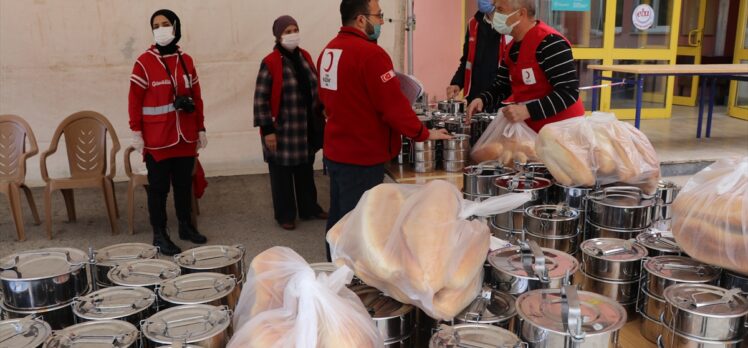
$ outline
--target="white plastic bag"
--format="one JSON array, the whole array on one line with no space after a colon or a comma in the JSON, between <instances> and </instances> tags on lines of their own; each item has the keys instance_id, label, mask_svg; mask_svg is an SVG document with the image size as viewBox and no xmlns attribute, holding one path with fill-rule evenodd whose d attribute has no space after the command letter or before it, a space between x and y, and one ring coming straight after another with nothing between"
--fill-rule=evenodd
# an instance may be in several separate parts
<instances>
[{"instance_id":1,"label":"white plastic bag","mask_svg":"<svg viewBox=\"0 0 748 348\"><path fill-rule=\"evenodd\" d=\"M673 234L677 242L688 255L702 262L721 267L743 274L748 274L748 157L722 159L693 176L678 194L672 205L673 213Z\"/></svg>"},{"instance_id":2,"label":"white plastic bag","mask_svg":"<svg viewBox=\"0 0 748 348\"><path fill-rule=\"evenodd\" d=\"M291 249L283 247L273 247L256 256L253 260L235 312L233 321L235 332L227 347L232 348L337 348L350 347L377 348L382 346L383 342L371 318L357 295L346 287L353 277L352 270L344 266L329 275L323 273L316 275L307 262Z\"/></svg>"},{"instance_id":3,"label":"white plastic bag","mask_svg":"<svg viewBox=\"0 0 748 348\"><path fill-rule=\"evenodd\" d=\"M578 117L546 125L539 133L535 149L540 159L547 167L557 182L567 186L589 186L622 183L640 187L646 192L651 194L655 192L660 175L660 165L655 150L646 136L632 125L617 120L614 114L595 112L589 117Z\"/></svg>"},{"instance_id":4,"label":"white plastic bag","mask_svg":"<svg viewBox=\"0 0 748 348\"><path fill-rule=\"evenodd\" d=\"M489 250L490 233L485 220L467 220L472 216L488 216L511 210L522 205L531 199L530 194L510 194L492 198L480 203L465 200L455 186L445 181L437 180L421 185L382 184L366 192L354 210L349 213L328 232L327 239L331 246L332 257L335 262L352 268L361 280L400 302L416 305L434 319L451 319L468 305L480 291L482 280L482 268Z\"/></svg>"},{"instance_id":5,"label":"white plastic bag","mask_svg":"<svg viewBox=\"0 0 748 348\"><path fill-rule=\"evenodd\" d=\"M478 163L486 161L498 160L505 166L512 167L515 161L523 164L525 163L537 161L538 159L535 148L537 133L530 128L525 122L512 122L503 116L503 114L500 110L496 118L491 122L485 131L474 145L471 151L471 158Z\"/></svg>"}]
</instances>

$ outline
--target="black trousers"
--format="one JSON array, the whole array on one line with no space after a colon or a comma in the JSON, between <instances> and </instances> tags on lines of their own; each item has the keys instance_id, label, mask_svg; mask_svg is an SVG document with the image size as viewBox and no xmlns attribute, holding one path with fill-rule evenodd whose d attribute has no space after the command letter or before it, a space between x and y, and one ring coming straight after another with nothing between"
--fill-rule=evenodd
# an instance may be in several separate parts
<instances>
[{"instance_id":1,"label":"black trousers","mask_svg":"<svg viewBox=\"0 0 748 348\"><path fill-rule=\"evenodd\" d=\"M324 159L328 174L330 178L330 210L326 230L330 230L340 219L355 208L363 194L370 189L382 183L384 179L384 165L382 164L371 166L360 166L340 163ZM326 244L328 262L331 261L330 245Z\"/></svg>"},{"instance_id":2,"label":"black trousers","mask_svg":"<svg viewBox=\"0 0 748 348\"><path fill-rule=\"evenodd\" d=\"M310 163L292 166L285 166L268 163L274 212L274 218L280 223L294 223L298 211L298 216L303 219L309 219L314 217L323 212L323 210L317 202L317 192L314 180L313 163Z\"/></svg>"},{"instance_id":3,"label":"black trousers","mask_svg":"<svg viewBox=\"0 0 748 348\"><path fill-rule=\"evenodd\" d=\"M145 157L149 183L147 192L148 194L148 207L151 225L155 228L166 228L167 220L166 208L168 195L170 188L170 184L174 189L174 203L177 217L180 222L191 222L192 196L192 179L195 162L195 157L184 157L165 159L157 163L150 154Z\"/></svg>"}]
</instances>

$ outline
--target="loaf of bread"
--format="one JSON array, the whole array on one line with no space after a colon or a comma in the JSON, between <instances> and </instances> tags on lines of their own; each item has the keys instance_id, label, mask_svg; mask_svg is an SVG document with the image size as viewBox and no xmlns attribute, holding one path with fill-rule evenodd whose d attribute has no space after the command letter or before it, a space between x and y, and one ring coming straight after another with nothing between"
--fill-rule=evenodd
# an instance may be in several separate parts
<instances>
[{"instance_id":1,"label":"loaf of bread","mask_svg":"<svg viewBox=\"0 0 748 348\"><path fill-rule=\"evenodd\" d=\"M505 166L512 167L515 162L523 163L534 162L538 160L538 156L535 149L535 145L537 134L523 122L515 123L507 120L500 112L473 147L471 154L471 159L478 163L488 161L499 161Z\"/></svg>"}]
</instances>

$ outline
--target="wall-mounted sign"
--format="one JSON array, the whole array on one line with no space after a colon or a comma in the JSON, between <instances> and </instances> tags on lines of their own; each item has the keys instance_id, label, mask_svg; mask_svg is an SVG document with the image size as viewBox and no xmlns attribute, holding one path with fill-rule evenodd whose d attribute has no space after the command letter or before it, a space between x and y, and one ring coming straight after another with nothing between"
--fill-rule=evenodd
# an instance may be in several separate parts
<instances>
[{"instance_id":1,"label":"wall-mounted sign","mask_svg":"<svg viewBox=\"0 0 748 348\"><path fill-rule=\"evenodd\" d=\"M552 0L551 3L552 11L576 11L583 12L590 11L591 5L591 0Z\"/></svg>"},{"instance_id":2,"label":"wall-mounted sign","mask_svg":"<svg viewBox=\"0 0 748 348\"><path fill-rule=\"evenodd\" d=\"M634 27L640 30L646 30L650 29L653 25L655 20L655 12L653 8L649 5L645 4L641 4L635 8L632 15L632 19Z\"/></svg>"}]
</instances>

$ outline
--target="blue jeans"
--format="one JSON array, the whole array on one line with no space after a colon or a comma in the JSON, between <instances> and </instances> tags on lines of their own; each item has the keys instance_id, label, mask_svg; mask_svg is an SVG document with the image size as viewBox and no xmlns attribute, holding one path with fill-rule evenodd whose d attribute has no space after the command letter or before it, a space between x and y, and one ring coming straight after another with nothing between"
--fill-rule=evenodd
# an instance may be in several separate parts
<instances>
[{"instance_id":1,"label":"blue jeans","mask_svg":"<svg viewBox=\"0 0 748 348\"><path fill-rule=\"evenodd\" d=\"M325 158L324 163L327 168L327 172L330 178L330 207L326 230L330 230L342 217L355 208L358 202L365 192L374 187L382 183L384 179L384 164L380 164L371 166L363 166L340 163L329 160ZM331 257L329 244L326 244L327 258L331 262Z\"/></svg>"}]
</instances>

